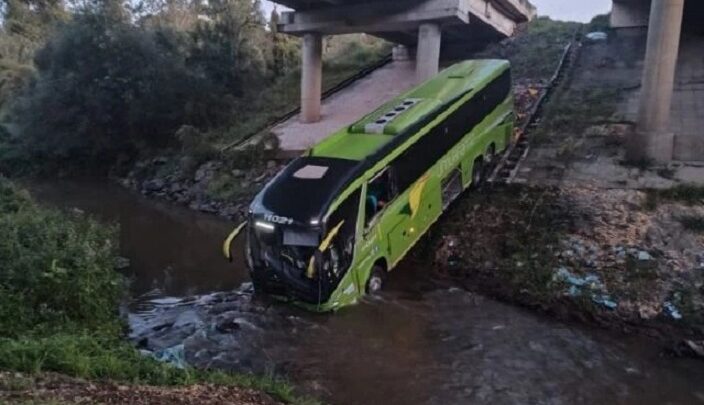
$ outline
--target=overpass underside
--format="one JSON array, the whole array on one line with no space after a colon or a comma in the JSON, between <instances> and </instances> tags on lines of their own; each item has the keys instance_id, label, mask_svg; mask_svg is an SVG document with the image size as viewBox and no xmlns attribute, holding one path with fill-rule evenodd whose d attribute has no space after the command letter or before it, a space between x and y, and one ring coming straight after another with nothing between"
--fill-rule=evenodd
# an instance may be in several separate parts
<instances>
[{"instance_id":1,"label":"overpass underside","mask_svg":"<svg viewBox=\"0 0 704 405\"><path fill-rule=\"evenodd\" d=\"M672 160L704 161L704 80L704 3L700 0L614 0L611 17L611 26L620 31L647 31L647 43L643 66L643 75L639 97L634 103L633 112L636 122L636 128L629 142L628 155L631 160L643 160L666 163Z\"/></svg>"},{"instance_id":2,"label":"overpass underside","mask_svg":"<svg viewBox=\"0 0 704 405\"><path fill-rule=\"evenodd\" d=\"M415 48L419 41L418 29L422 24L431 23L441 25L443 38L442 45L444 49L475 47L512 35L517 23L529 20L534 12L529 3L511 0L505 0L490 2L483 0L388 0L384 1L354 0L321 1L282 0L278 2L296 9L293 13L284 13L280 27L282 32L301 36L313 31L324 35L332 35L363 32L383 38L393 43L404 45L410 48Z\"/></svg>"},{"instance_id":3,"label":"overpass underside","mask_svg":"<svg viewBox=\"0 0 704 405\"><path fill-rule=\"evenodd\" d=\"M527 0L274 0L296 11L282 13L278 28L280 32L303 37L302 64L302 92L300 120L304 123L314 123L321 119L322 36L355 33L366 33L383 38L398 45L394 54L400 59L415 60L415 82L422 82L438 73L441 54L450 58L512 35L518 24L528 21L534 17L536 10Z\"/></svg>"}]
</instances>

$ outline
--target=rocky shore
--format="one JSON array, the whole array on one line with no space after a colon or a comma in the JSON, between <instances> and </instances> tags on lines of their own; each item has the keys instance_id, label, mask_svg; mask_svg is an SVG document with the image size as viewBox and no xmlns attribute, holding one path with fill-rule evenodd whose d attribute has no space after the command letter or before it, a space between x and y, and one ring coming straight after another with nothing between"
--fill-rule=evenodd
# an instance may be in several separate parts
<instances>
[{"instance_id":1,"label":"rocky shore","mask_svg":"<svg viewBox=\"0 0 704 405\"><path fill-rule=\"evenodd\" d=\"M193 170L189 170L187 166L192 165L188 157L175 155L171 156L162 156L138 162L125 177L117 179L121 185L149 197L167 201L186 206L193 210L216 215L236 221L241 220L245 215L251 200L264 185L282 169L283 163L273 159L266 160L261 164L245 168L233 168L231 163L224 160L209 160L199 165Z\"/></svg>"},{"instance_id":2,"label":"rocky shore","mask_svg":"<svg viewBox=\"0 0 704 405\"><path fill-rule=\"evenodd\" d=\"M704 215L704 203L664 200L653 206L650 192L627 190L605 190L582 187L542 187L513 185L473 194L458 202L438 225L429 241L436 251L434 263L439 272L470 289L541 310L566 319L574 319L631 333L635 332L660 340L681 354L704 356L704 233L688 226L686 219Z\"/></svg>"}]
</instances>

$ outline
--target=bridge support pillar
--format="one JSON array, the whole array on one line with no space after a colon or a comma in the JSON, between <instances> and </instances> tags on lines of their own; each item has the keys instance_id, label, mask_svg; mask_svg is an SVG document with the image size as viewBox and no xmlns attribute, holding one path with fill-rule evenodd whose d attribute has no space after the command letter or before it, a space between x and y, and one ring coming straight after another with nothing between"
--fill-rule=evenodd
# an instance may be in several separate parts
<instances>
[{"instance_id":1,"label":"bridge support pillar","mask_svg":"<svg viewBox=\"0 0 704 405\"><path fill-rule=\"evenodd\" d=\"M437 74L439 70L440 50L442 37L440 24L426 23L419 26L417 53L416 51L416 82L421 83L431 78Z\"/></svg>"},{"instance_id":2,"label":"bridge support pillar","mask_svg":"<svg viewBox=\"0 0 704 405\"><path fill-rule=\"evenodd\" d=\"M322 35L318 33L308 33L303 36L302 47L301 93L301 109L300 120L304 123L312 123L320 121L321 115L322 79Z\"/></svg>"},{"instance_id":3,"label":"bridge support pillar","mask_svg":"<svg viewBox=\"0 0 704 405\"><path fill-rule=\"evenodd\" d=\"M632 160L647 160L660 163L666 163L673 159L674 135L670 128L670 114L683 17L684 0L652 0L646 55L645 58L637 126L628 146L627 157Z\"/></svg>"}]
</instances>

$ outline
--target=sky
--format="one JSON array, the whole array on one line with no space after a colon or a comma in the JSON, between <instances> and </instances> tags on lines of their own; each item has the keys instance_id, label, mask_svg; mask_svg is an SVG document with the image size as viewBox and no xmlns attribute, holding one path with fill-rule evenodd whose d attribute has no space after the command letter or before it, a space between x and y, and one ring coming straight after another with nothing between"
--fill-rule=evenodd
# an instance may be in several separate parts
<instances>
[{"instance_id":1,"label":"sky","mask_svg":"<svg viewBox=\"0 0 704 405\"><path fill-rule=\"evenodd\" d=\"M611 4L611 0L531 0L533 4L537 6L539 15L547 15L556 20L562 20L586 22L590 21L594 15L606 13L610 10ZM264 0L263 3L267 15L271 10L272 4L269 0Z\"/></svg>"}]
</instances>

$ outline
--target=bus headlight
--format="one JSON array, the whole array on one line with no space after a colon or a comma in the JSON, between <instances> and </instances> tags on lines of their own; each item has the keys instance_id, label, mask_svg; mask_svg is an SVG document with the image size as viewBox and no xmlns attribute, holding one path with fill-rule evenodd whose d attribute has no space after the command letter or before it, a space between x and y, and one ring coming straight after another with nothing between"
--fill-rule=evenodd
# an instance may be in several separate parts
<instances>
[{"instance_id":1,"label":"bus headlight","mask_svg":"<svg viewBox=\"0 0 704 405\"><path fill-rule=\"evenodd\" d=\"M275 230L275 226L273 224L261 221L255 221L255 226L257 229L269 232L273 232Z\"/></svg>"}]
</instances>

